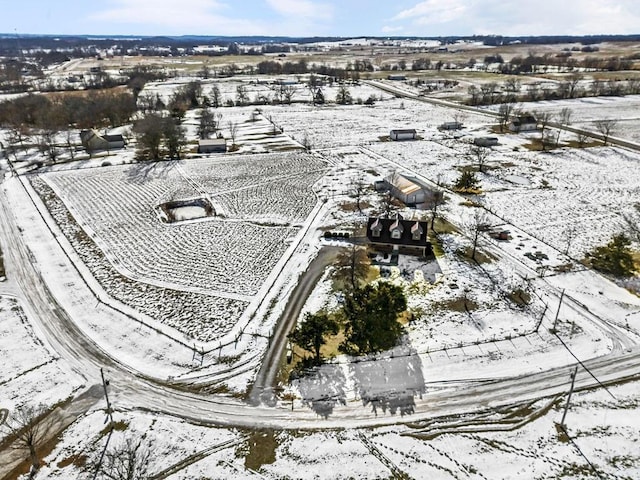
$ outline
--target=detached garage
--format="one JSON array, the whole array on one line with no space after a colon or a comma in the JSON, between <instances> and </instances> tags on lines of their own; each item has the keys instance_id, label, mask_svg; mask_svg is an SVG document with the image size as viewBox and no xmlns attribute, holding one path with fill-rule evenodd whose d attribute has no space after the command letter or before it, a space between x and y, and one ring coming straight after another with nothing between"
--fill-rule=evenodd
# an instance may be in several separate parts
<instances>
[{"instance_id":1,"label":"detached garage","mask_svg":"<svg viewBox=\"0 0 640 480\"><path fill-rule=\"evenodd\" d=\"M391 140L397 141L408 140L415 140L417 137L417 133L415 129L394 129L396 130L391 130L390 135Z\"/></svg>"},{"instance_id":2,"label":"detached garage","mask_svg":"<svg viewBox=\"0 0 640 480\"><path fill-rule=\"evenodd\" d=\"M226 153L226 139L222 138L217 138L215 139L207 139L199 140L198 145L198 153Z\"/></svg>"}]
</instances>

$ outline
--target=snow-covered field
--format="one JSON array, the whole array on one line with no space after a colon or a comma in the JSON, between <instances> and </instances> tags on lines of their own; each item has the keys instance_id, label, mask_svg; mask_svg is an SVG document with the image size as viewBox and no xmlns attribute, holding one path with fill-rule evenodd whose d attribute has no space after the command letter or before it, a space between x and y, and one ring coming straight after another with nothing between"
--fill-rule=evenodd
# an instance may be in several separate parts
<instances>
[{"instance_id":1,"label":"snow-covered field","mask_svg":"<svg viewBox=\"0 0 640 480\"><path fill-rule=\"evenodd\" d=\"M527 111L548 112L557 116L562 109L567 108L572 111L571 125L598 133L595 121L606 119L616 120L617 124L612 131L611 136L631 141L640 144L640 95L630 95L622 97L613 96L609 97L589 97L576 99L549 101L543 101L532 103L525 103L520 106ZM496 111L498 107L487 107Z\"/></svg>"},{"instance_id":2,"label":"snow-covered field","mask_svg":"<svg viewBox=\"0 0 640 480\"><path fill-rule=\"evenodd\" d=\"M411 425L358 430L348 429L320 431L253 431L207 428L172 418L132 412L116 413L115 418L119 425L109 442L110 448L118 448L128 439L141 445L141 451L150 451L148 472L157 474L181 463L183 468L167 477L171 480L260 478L273 479L386 479L403 473L414 479L477 479L494 480L516 478L638 478L640 471L637 444L637 430L629 420L640 414L636 382L609 388L613 398L606 391L578 392L573 395L565 422L571 441L559 434L555 424L561 421L564 405L563 399L544 400L509 411L487 413L459 419L462 426L437 435L438 424L416 423ZM48 457L39 477L57 479L76 478L91 467L106 442L103 412L98 411L82 418L67 430L59 443ZM532 420L518 427L518 423L530 415Z\"/></svg>"},{"instance_id":3,"label":"snow-covered field","mask_svg":"<svg viewBox=\"0 0 640 480\"><path fill-rule=\"evenodd\" d=\"M248 305L265 300L256 317L255 339L226 344L216 356L245 363L240 391L255 374L271 328L295 282L321 244L319 227L353 230L381 207L379 197L370 190L363 196L364 214L349 207L353 182L361 178L370 183L397 170L446 186L456 181L461 167L472 163L466 154L472 137L491 134L488 117L465 112L464 129L455 136L437 131L438 124L454 119L454 110L386 95L373 106L308 105L264 106L256 122L248 121L256 107L221 107L225 120L240 123L240 154L153 164L120 164L114 154L112 166L76 169L70 164L32 174L29 179L81 261L108 295L190 339L212 344L205 362L215 357L217 340L232 334ZM339 356L318 371L286 388L296 409L311 409L318 414L318 426L336 410L358 405L374 409L378 415L408 420L425 392L471 382L532 374L632 348L640 331L640 300L577 262L588 251L622 229L621 214L631 212L640 198L639 153L612 147L531 152L525 146L532 136L507 134L491 151L485 172L478 174L483 194L464 197L447 190L448 203L439 210L459 231L443 234L437 269L406 260L389 278L405 288L414 315L402 347L362 361ZM566 425L576 444L559 440L553 423L560 417L560 401L539 400L513 416L540 412L514 431L490 432L491 415L511 418L508 411L468 419L475 429L432 437L433 426L424 423L372 429L313 432L252 432L196 426L180 420L135 412L116 412L125 430L114 433L114 446L127 435L144 440L154 453L149 468L154 474L201 451L170 478L242 478L254 474L269 478L388 478L403 471L413 478L578 478L590 468L575 446L603 473L617 479L638 477L637 432L627 419L638 411L637 383L614 386L615 401L602 390L575 394ZM117 337L99 344L137 369L153 358L163 378L199 376L197 352L135 330L130 318L116 315L91 297L91 335ZM57 400L72 394L76 385L44 370L55 367L57 358L33 337L11 299L1 299L0 338L18 338L35 352L28 360L9 342L0 343L10 362L0 382L0 391L12 406L26 399L22 384L39 399L50 381ZM85 457L93 458L104 444L102 411L82 417L68 430L47 461L42 478L71 478L79 474ZM207 198L219 216L172 223L162 223L158 207L166 201ZM493 229L509 231L509 240L497 241L482 232L478 248L487 259L478 265L463 256L472 243L470 222L481 205ZM326 275L303 311L339 303ZM382 140L394 128L417 128L420 140L394 143ZM53 253L43 275L76 275ZM285 280L273 280L289 251L296 267L283 272ZM306 136L315 153L291 152ZM404 208L405 217L428 219L429 212ZM152 87L167 98L180 82ZM280 129L275 144L264 144L273 123ZM531 298L524 307L511 297L520 289ZM28 233L38 219L32 215L18 222ZM235 95L237 83L220 83L225 96ZM87 298L65 297L79 312ZM36 246L34 256L44 264L46 245ZM368 86L351 93L355 96L381 93ZM194 137L197 117L187 116L190 138ZM557 337L549 333L557 315ZM279 409L292 405L282 399ZM114 324L98 325L103 318Z\"/></svg>"},{"instance_id":4,"label":"snow-covered field","mask_svg":"<svg viewBox=\"0 0 640 480\"><path fill-rule=\"evenodd\" d=\"M227 333L237 322L247 303L251 301L317 202L311 187L325 171L326 164L312 155L288 154L275 156L236 157L232 160L202 159L168 163L71 170L43 174L33 179L33 185L48 203L48 207L102 285L114 296L198 340L210 341ZM209 198L220 215L201 220L167 224L160 220L158 205L171 201L199 197ZM179 292L175 307L165 300L165 289ZM134 287L122 290L123 276ZM96 243L107 261L94 251ZM88 242L78 227L92 239ZM113 268L120 275L114 277Z\"/></svg>"},{"instance_id":5,"label":"snow-covered field","mask_svg":"<svg viewBox=\"0 0 640 480\"><path fill-rule=\"evenodd\" d=\"M76 378L65 369L57 354L43 342L30 323L19 301L14 298L0 295L0 351L2 355L2 367L0 371L0 408L12 409L28 400L35 405L41 404L50 407L74 395L81 386ZM6 433L0 428L0 438Z\"/></svg>"}]
</instances>

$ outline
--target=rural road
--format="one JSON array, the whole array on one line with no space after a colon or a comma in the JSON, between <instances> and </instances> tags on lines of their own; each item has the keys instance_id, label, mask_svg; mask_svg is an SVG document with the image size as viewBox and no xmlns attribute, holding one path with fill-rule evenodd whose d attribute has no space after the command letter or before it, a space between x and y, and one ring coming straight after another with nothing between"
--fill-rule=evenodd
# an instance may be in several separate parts
<instances>
[{"instance_id":1,"label":"rural road","mask_svg":"<svg viewBox=\"0 0 640 480\"><path fill-rule=\"evenodd\" d=\"M248 398L249 404L256 405L262 403L269 405L275 405L277 400L273 388L279 368L279 364L282 359L288 339L287 335L294 327L301 311L307 299L324 273L327 267L333 263L340 249L336 247L324 247L310 264L307 271L302 274L297 285L290 296L286 306L275 328L273 339L264 359Z\"/></svg>"},{"instance_id":2,"label":"rural road","mask_svg":"<svg viewBox=\"0 0 640 480\"><path fill-rule=\"evenodd\" d=\"M422 96L411 93L404 90L375 81L362 81L371 87L379 89L397 96L452 109L472 112L476 114L483 115L495 118L501 117L497 112L444 100L436 99ZM567 125L563 125L556 122L549 122L546 128L554 128L577 134L582 134L604 142L604 135L593 131ZM640 151L640 144L611 136L607 138L607 144Z\"/></svg>"}]
</instances>

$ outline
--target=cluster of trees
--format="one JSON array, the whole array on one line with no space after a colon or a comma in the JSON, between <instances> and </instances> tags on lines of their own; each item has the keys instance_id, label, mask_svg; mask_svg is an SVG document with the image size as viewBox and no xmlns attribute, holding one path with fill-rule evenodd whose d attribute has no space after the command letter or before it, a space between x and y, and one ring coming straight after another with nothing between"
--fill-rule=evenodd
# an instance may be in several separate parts
<instances>
[{"instance_id":1,"label":"cluster of trees","mask_svg":"<svg viewBox=\"0 0 640 480\"><path fill-rule=\"evenodd\" d=\"M363 355L388 350L397 344L404 331L402 324L398 320L399 315L407 309L407 302L402 288L387 282L380 282L374 285L366 283L370 262L365 249L354 245L338 256L334 280L344 293L344 301L341 308L333 312L322 310L314 314L306 314L303 321L290 333L289 338L295 344L313 355L301 363L300 368L322 364L321 348L332 337L341 332L345 337L339 346L339 350L350 355Z\"/></svg>"},{"instance_id":2,"label":"cluster of trees","mask_svg":"<svg viewBox=\"0 0 640 480\"><path fill-rule=\"evenodd\" d=\"M611 71L632 70L634 63L634 59L629 57L604 57L588 56L581 60L572 57L569 51L554 55L550 53L546 53L540 56L530 53L527 57L515 56L508 62L500 63L499 72L509 74L532 73L546 73L551 66L566 71L570 71L577 68L600 71Z\"/></svg>"},{"instance_id":3,"label":"cluster of trees","mask_svg":"<svg viewBox=\"0 0 640 480\"><path fill-rule=\"evenodd\" d=\"M631 247L631 240L624 234L617 234L611 239L607 245L597 247L586 255L588 261L593 268L603 273L619 277L628 277L634 274L635 268Z\"/></svg>"},{"instance_id":4,"label":"cluster of trees","mask_svg":"<svg viewBox=\"0 0 640 480\"><path fill-rule=\"evenodd\" d=\"M321 348L327 343L328 339L342 331L345 338L339 346L340 351L350 355L364 355L390 349L396 346L405 329L398 320L399 315L407 309L407 302L402 288L387 282L381 282L375 285L367 285L355 289L346 293L343 307L337 312L332 313L322 310L314 314L307 313L301 323L289 335L290 340L301 348L313 354L311 357L302 362L301 366L321 365L322 361Z\"/></svg>"},{"instance_id":5,"label":"cluster of trees","mask_svg":"<svg viewBox=\"0 0 640 480\"><path fill-rule=\"evenodd\" d=\"M67 148L73 159L75 150L75 138L70 127L81 129L121 126L129 122L137 109L133 95L127 91L115 90L108 90L83 94L60 95L55 97L38 94L31 94L8 101L0 103L0 126L8 129L8 139L7 152L17 158L18 153L36 145L52 162L56 161L62 149ZM58 136L61 132L65 133L64 141Z\"/></svg>"},{"instance_id":6,"label":"cluster of trees","mask_svg":"<svg viewBox=\"0 0 640 480\"><path fill-rule=\"evenodd\" d=\"M155 113L151 113L134 123L133 131L137 134L138 142L137 158L140 160L158 160L166 156L170 159L180 159L182 153L187 143L184 129L180 124L179 119L161 114Z\"/></svg>"},{"instance_id":7,"label":"cluster of trees","mask_svg":"<svg viewBox=\"0 0 640 480\"><path fill-rule=\"evenodd\" d=\"M541 100L569 99L593 96L620 96L634 94L640 94L640 79L632 78L627 79L591 80L587 86L582 75L578 74L570 74L556 84L555 89L546 85L544 89L535 83L528 84L524 90L518 78L512 77L501 83L495 82L488 82L479 86L471 85L467 91L469 96L468 103L473 106L499 104L506 102L533 102Z\"/></svg>"}]
</instances>

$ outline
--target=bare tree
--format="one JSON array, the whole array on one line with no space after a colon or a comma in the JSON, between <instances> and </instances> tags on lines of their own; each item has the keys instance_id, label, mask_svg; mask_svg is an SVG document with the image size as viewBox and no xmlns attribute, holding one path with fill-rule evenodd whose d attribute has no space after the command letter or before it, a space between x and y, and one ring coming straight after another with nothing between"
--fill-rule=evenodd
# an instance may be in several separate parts
<instances>
[{"instance_id":1,"label":"bare tree","mask_svg":"<svg viewBox=\"0 0 640 480\"><path fill-rule=\"evenodd\" d=\"M505 102L500 105L498 112L499 117L500 131L504 132L505 128L508 123L510 118L514 114L517 107L515 102Z\"/></svg>"},{"instance_id":2,"label":"bare tree","mask_svg":"<svg viewBox=\"0 0 640 480\"><path fill-rule=\"evenodd\" d=\"M236 101L238 105L245 105L248 103L249 99L246 86L244 85L238 85L236 89Z\"/></svg>"},{"instance_id":3,"label":"bare tree","mask_svg":"<svg viewBox=\"0 0 640 480\"><path fill-rule=\"evenodd\" d=\"M366 248L352 245L341 252L338 256L336 264L336 275L341 278L347 281L347 285L354 290L359 286L360 282L366 280L369 272L370 264L370 260L368 256Z\"/></svg>"},{"instance_id":4,"label":"bare tree","mask_svg":"<svg viewBox=\"0 0 640 480\"><path fill-rule=\"evenodd\" d=\"M621 214L626 224L627 229L627 233L632 239L639 243L640 243L640 203L636 203L634 206L636 211L632 213L626 214Z\"/></svg>"},{"instance_id":5,"label":"bare tree","mask_svg":"<svg viewBox=\"0 0 640 480\"><path fill-rule=\"evenodd\" d=\"M603 138L604 145L606 146L608 142L609 138L614 132L618 124L617 120L609 118L598 120L595 123L596 129L599 131Z\"/></svg>"},{"instance_id":6,"label":"bare tree","mask_svg":"<svg viewBox=\"0 0 640 480\"><path fill-rule=\"evenodd\" d=\"M235 142L238 130L238 124L237 122L229 121L228 123L228 127L231 140L232 144L231 146L232 148L236 146Z\"/></svg>"},{"instance_id":7,"label":"bare tree","mask_svg":"<svg viewBox=\"0 0 640 480\"><path fill-rule=\"evenodd\" d=\"M210 97L211 105L215 108L220 107L222 104L222 96L219 88L216 84L212 88Z\"/></svg>"},{"instance_id":8,"label":"bare tree","mask_svg":"<svg viewBox=\"0 0 640 480\"><path fill-rule=\"evenodd\" d=\"M369 186L369 185L361 174L356 177L351 179L350 189L350 194L355 198L357 207L359 213L362 213L361 206L361 202L362 198Z\"/></svg>"},{"instance_id":9,"label":"bare tree","mask_svg":"<svg viewBox=\"0 0 640 480\"><path fill-rule=\"evenodd\" d=\"M467 156L472 164L477 165L478 171L482 173L483 172L488 160L490 152L490 149L488 148L476 145L472 145L467 152Z\"/></svg>"},{"instance_id":10,"label":"bare tree","mask_svg":"<svg viewBox=\"0 0 640 480\"><path fill-rule=\"evenodd\" d=\"M429 206L430 206L431 216L430 227L433 232L434 228L435 221L437 217L438 212L438 208L445 203L445 198L443 190L434 190L432 193L432 197Z\"/></svg>"},{"instance_id":11,"label":"bare tree","mask_svg":"<svg viewBox=\"0 0 640 480\"><path fill-rule=\"evenodd\" d=\"M350 92L345 83L341 83L338 88L338 92L336 96L336 103L343 105L354 103Z\"/></svg>"},{"instance_id":12,"label":"bare tree","mask_svg":"<svg viewBox=\"0 0 640 480\"><path fill-rule=\"evenodd\" d=\"M205 139L209 138L211 134L217 130L217 126L216 117L212 110L206 107L202 109L199 123L197 133L200 139Z\"/></svg>"},{"instance_id":13,"label":"bare tree","mask_svg":"<svg viewBox=\"0 0 640 480\"><path fill-rule=\"evenodd\" d=\"M489 220L486 212L482 208L477 208L471 221L469 225L471 231L472 239L472 252L471 257L475 262L476 258L476 254L480 233L487 230L490 226Z\"/></svg>"},{"instance_id":14,"label":"bare tree","mask_svg":"<svg viewBox=\"0 0 640 480\"><path fill-rule=\"evenodd\" d=\"M40 467L40 459L37 450L43 442L47 431L50 426L49 422L45 419L46 413L46 408L42 405L35 406L27 405L22 405L17 407L12 413L7 416L6 423L4 427L9 433L15 435L14 448L22 450L28 450L31 463L32 464L30 478L32 478Z\"/></svg>"},{"instance_id":15,"label":"bare tree","mask_svg":"<svg viewBox=\"0 0 640 480\"><path fill-rule=\"evenodd\" d=\"M576 227L573 225L569 225L564 229L563 233L565 244L564 254L569 255L570 248L578 234Z\"/></svg>"},{"instance_id":16,"label":"bare tree","mask_svg":"<svg viewBox=\"0 0 640 480\"><path fill-rule=\"evenodd\" d=\"M549 139L547 135L544 134L549 133L545 131L551 121L553 116L551 112L535 112L534 115L540 128L541 134L541 138L540 138L543 150L545 150Z\"/></svg>"},{"instance_id":17,"label":"bare tree","mask_svg":"<svg viewBox=\"0 0 640 480\"><path fill-rule=\"evenodd\" d=\"M579 147L582 148L585 146L590 137L591 136L587 133L583 131L578 131L576 134L576 139Z\"/></svg>"},{"instance_id":18,"label":"bare tree","mask_svg":"<svg viewBox=\"0 0 640 480\"><path fill-rule=\"evenodd\" d=\"M296 88L292 85L281 85L281 89L282 97L283 101L287 104L291 104L292 103L292 99L296 91Z\"/></svg>"},{"instance_id":19,"label":"bare tree","mask_svg":"<svg viewBox=\"0 0 640 480\"><path fill-rule=\"evenodd\" d=\"M127 438L109 449L105 454L104 460L99 472L100 478L112 480L147 480L151 477L148 471L151 458L151 453L148 445L143 445L141 441L131 438Z\"/></svg>"},{"instance_id":20,"label":"bare tree","mask_svg":"<svg viewBox=\"0 0 640 480\"><path fill-rule=\"evenodd\" d=\"M558 122L561 126L567 126L571 124L572 116L573 112L569 107L565 107L560 110L557 116ZM556 138L556 147L558 146L561 133L560 129Z\"/></svg>"}]
</instances>

